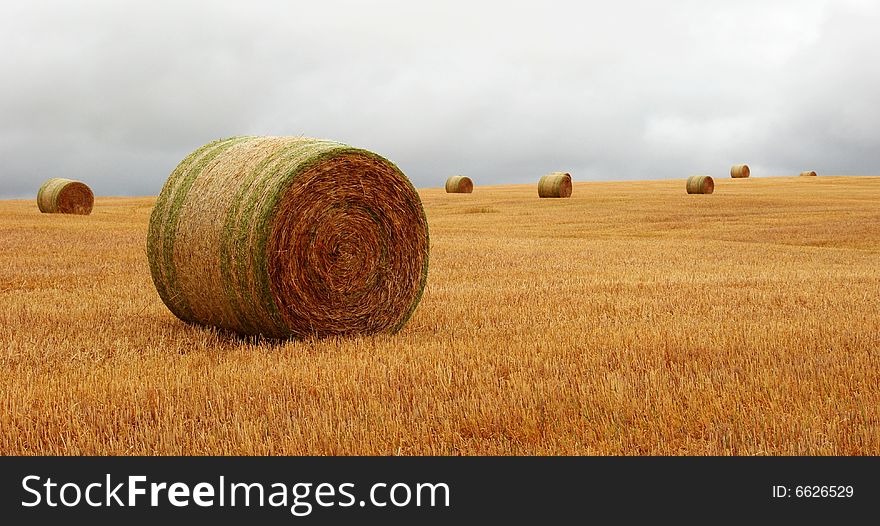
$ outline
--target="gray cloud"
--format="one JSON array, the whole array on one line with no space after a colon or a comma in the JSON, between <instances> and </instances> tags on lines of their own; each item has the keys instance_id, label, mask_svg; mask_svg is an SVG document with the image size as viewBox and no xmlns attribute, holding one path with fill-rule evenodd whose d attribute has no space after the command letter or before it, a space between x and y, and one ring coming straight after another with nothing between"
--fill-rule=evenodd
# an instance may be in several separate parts
<instances>
[{"instance_id":1,"label":"gray cloud","mask_svg":"<svg viewBox=\"0 0 880 526\"><path fill-rule=\"evenodd\" d=\"M481 184L527 182L550 170L570 170L577 180L664 178L703 173L723 176L733 162L749 162L755 175L795 173L807 168L828 174L877 174L880 71L875 56L880 8L872 1L713 1L495 2L470 0L425 5L405 1L292 3L279 1L126 3L105 1L3 3L0 9L0 72L0 196L32 196L44 178L62 176L84 179L101 195L141 195L157 193L168 174L186 153L215 138L239 134L299 134L328 138L375 150L398 163L418 186L440 186L449 174L467 174Z\"/></svg>"}]
</instances>

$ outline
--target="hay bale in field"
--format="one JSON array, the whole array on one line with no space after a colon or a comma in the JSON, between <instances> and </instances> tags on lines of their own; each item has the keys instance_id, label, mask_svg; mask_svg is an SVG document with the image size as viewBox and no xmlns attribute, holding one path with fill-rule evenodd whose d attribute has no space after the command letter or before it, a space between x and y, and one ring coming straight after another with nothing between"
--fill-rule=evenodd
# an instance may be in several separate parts
<instances>
[{"instance_id":1,"label":"hay bale in field","mask_svg":"<svg viewBox=\"0 0 880 526\"><path fill-rule=\"evenodd\" d=\"M688 194L712 194L714 190L714 181L712 177L707 175L701 175L697 176L692 176L687 179L686 188Z\"/></svg>"},{"instance_id":2,"label":"hay bale in field","mask_svg":"<svg viewBox=\"0 0 880 526\"><path fill-rule=\"evenodd\" d=\"M60 178L52 178L47 181L39 188L37 198L38 209L43 213L54 213L88 215L92 212L94 201L94 195L91 189L85 184L79 181Z\"/></svg>"},{"instance_id":3,"label":"hay bale in field","mask_svg":"<svg viewBox=\"0 0 880 526\"><path fill-rule=\"evenodd\" d=\"M730 174L732 178L748 178L750 175L750 170L747 164L741 164L739 165L735 165L731 167Z\"/></svg>"},{"instance_id":4,"label":"hay bale in field","mask_svg":"<svg viewBox=\"0 0 880 526\"><path fill-rule=\"evenodd\" d=\"M469 177L463 176L452 176L447 179L445 189L447 193L472 193L473 189L473 182Z\"/></svg>"},{"instance_id":5,"label":"hay bale in field","mask_svg":"<svg viewBox=\"0 0 880 526\"><path fill-rule=\"evenodd\" d=\"M572 182L570 174L565 172L553 172L541 177L538 183L538 195L542 198L567 198L571 196L572 192Z\"/></svg>"},{"instance_id":6,"label":"hay bale in field","mask_svg":"<svg viewBox=\"0 0 880 526\"><path fill-rule=\"evenodd\" d=\"M813 177L817 176L817 173L814 171L805 171L800 173L800 176L813 176Z\"/></svg>"},{"instance_id":7,"label":"hay bale in field","mask_svg":"<svg viewBox=\"0 0 880 526\"><path fill-rule=\"evenodd\" d=\"M420 197L408 179L393 163L372 152L329 141L299 137L260 137L244 136L215 141L192 152L173 171L160 194L150 220L147 248L153 281L163 302L182 321L221 328L242 334L280 338L397 332L414 312L426 284L429 254L428 225Z\"/></svg>"}]
</instances>

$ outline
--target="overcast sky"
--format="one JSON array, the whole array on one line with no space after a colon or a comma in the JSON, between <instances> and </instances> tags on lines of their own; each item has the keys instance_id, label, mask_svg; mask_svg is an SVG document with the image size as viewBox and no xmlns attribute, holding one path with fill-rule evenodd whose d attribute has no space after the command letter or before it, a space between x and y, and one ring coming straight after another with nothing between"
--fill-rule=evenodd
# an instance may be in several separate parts
<instances>
[{"instance_id":1,"label":"overcast sky","mask_svg":"<svg viewBox=\"0 0 880 526\"><path fill-rule=\"evenodd\" d=\"M880 174L880 2L869 0L712 0L543 2L490 1L203 1L30 1L0 2L0 196L32 197L44 178L69 176L89 183L98 195L156 195L170 172L188 152L216 138L242 134L315 136L370 149L396 162L418 187L441 186L448 175L467 174L478 184L533 182L546 171L570 170L575 180L683 178L694 173L726 176L731 163L748 162L754 176L792 174L808 168L823 174Z\"/></svg>"}]
</instances>

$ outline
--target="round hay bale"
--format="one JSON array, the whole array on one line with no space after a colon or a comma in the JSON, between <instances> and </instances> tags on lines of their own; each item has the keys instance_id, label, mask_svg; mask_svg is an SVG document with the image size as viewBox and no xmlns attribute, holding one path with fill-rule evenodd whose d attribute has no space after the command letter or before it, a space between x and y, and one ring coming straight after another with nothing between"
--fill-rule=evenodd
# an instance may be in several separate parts
<instances>
[{"instance_id":1,"label":"round hay bale","mask_svg":"<svg viewBox=\"0 0 880 526\"><path fill-rule=\"evenodd\" d=\"M94 201L94 195L91 189L85 184L79 181L60 178L52 178L45 182L38 191L37 200L38 209L43 213L54 213L88 215L92 212Z\"/></svg>"},{"instance_id":2,"label":"round hay bale","mask_svg":"<svg viewBox=\"0 0 880 526\"><path fill-rule=\"evenodd\" d=\"M731 167L730 174L732 178L748 178L750 175L750 170L747 164L741 164L739 165L735 165Z\"/></svg>"},{"instance_id":3,"label":"round hay bale","mask_svg":"<svg viewBox=\"0 0 880 526\"><path fill-rule=\"evenodd\" d=\"M553 172L541 177L538 183L538 194L540 198L567 198L571 196L572 192L572 182L570 174L565 172Z\"/></svg>"},{"instance_id":4,"label":"round hay bale","mask_svg":"<svg viewBox=\"0 0 880 526\"><path fill-rule=\"evenodd\" d=\"M329 141L299 137L260 137L244 136L215 141L200 148L184 159L168 177L150 218L147 247L152 278L162 300L177 317L189 323L211 326L245 335L258 335L273 338L297 338L397 332L413 314L426 285L429 255L428 225L420 197L408 179L393 163L372 152Z\"/></svg>"},{"instance_id":5,"label":"round hay bale","mask_svg":"<svg viewBox=\"0 0 880 526\"><path fill-rule=\"evenodd\" d=\"M714 190L714 181L712 177L707 175L690 176L687 181L686 188L688 194L712 194Z\"/></svg>"},{"instance_id":6,"label":"round hay bale","mask_svg":"<svg viewBox=\"0 0 880 526\"><path fill-rule=\"evenodd\" d=\"M473 182L469 177L463 176L452 176L447 179L445 189L447 193L472 193L473 189Z\"/></svg>"},{"instance_id":7,"label":"round hay bale","mask_svg":"<svg viewBox=\"0 0 880 526\"><path fill-rule=\"evenodd\" d=\"M810 176L814 177L818 175L817 174L815 171L805 171L800 173L800 176Z\"/></svg>"}]
</instances>

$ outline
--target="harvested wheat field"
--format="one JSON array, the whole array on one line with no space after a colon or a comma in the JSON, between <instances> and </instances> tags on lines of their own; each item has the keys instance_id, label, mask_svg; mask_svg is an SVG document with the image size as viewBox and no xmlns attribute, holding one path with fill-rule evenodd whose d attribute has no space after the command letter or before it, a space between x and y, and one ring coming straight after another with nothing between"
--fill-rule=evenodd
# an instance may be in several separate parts
<instances>
[{"instance_id":1,"label":"harvested wheat field","mask_svg":"<svg viewBox=\"0 0 880 526\"><path fill-rule=\"evenodd\" d=\"M397 335L284 343L243 341L207 328L184 325L164 306L152 284L145 246L153 198L98 198L91 217L40 214L31 200L0 202L0 454L696 454L880 454L880 177L794 178L718 179L712 199L696 199L682 192L683 180L576 184L571 199L538 199L534 185L483 187L466 201L450 198L442 188L421 190L430 229L430 270L424 297L408 324Z\"/></svg>"}]
</instances>

